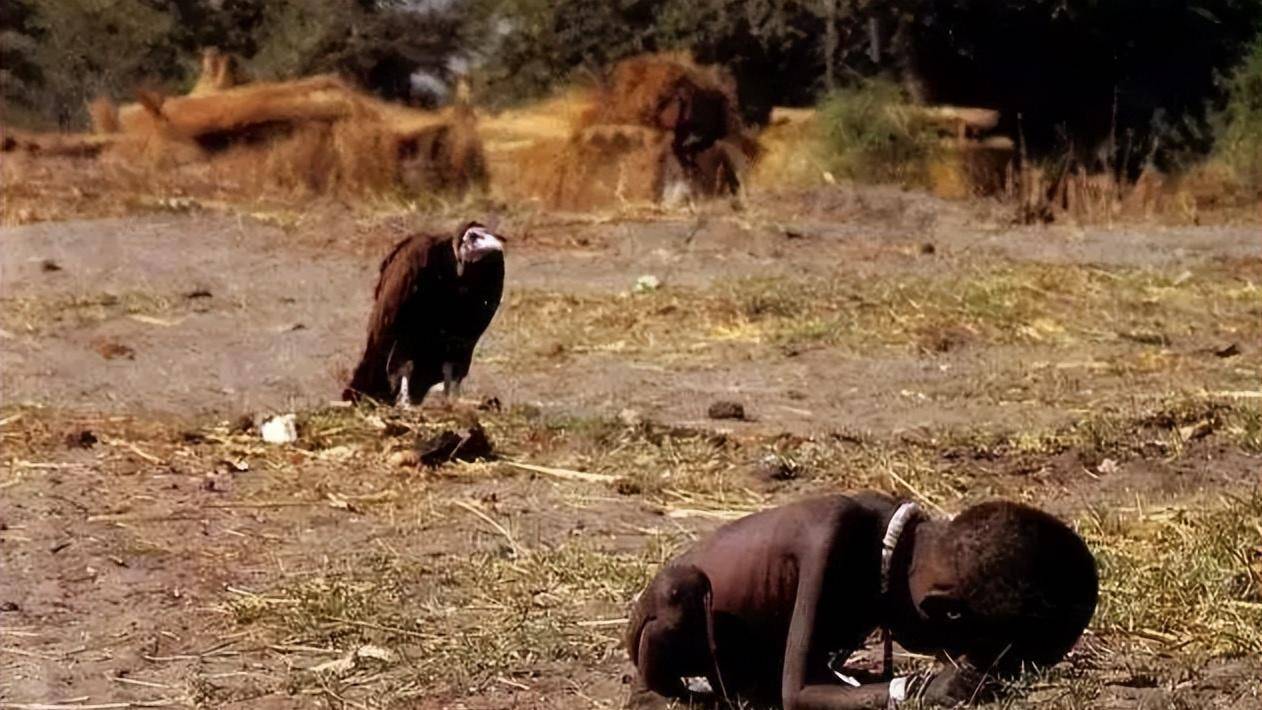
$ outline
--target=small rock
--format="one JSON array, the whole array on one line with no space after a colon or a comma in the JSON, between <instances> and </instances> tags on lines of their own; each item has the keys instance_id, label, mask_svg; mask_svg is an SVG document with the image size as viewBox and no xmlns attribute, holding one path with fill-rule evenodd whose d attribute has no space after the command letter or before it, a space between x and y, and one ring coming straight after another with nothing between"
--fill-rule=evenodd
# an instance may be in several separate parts
<instances>
[{"instance_id":1,"label":"small rock","mask_svg":"<svg viewBox=\"0 0 1262 710\"><path fill-rule=\"evenodd\" d=\"M63 270L59 263L52 259L44 259L41 264L42 271L47 272L58 272Z\"/></svg>"},{"instance_id":2,"label":"small rock","mask_svg":"<svg viewBox=\"0 0 1262 710\"><path fill-rule=\"evenodd\" d=\"M291 413L270 418L265 421L260 428L261 437L265 442L273 444L285 444L292 443L297 440L296 414Z\"/></svg>"},{"instance_id":3,"label":"small rock","mask_svg":"<svg viewBox=\"0 0 1262 710\"><path fill-rule=\"evenodd\" d=\"M707 411L708 418L719 420L746 420L746 414L743 405L737 402L724 400L714 402L710 405Z\"/></svg>"},{"instance_id":4,"label":"small rock","mask_svg":"<svg viewBox=\"0 0 1262 710\"><path fill-rule=\"evenodd\" d=\"M0 612L15 612L20 611L20 606L16 602L10 601L6 601L4 602L0 602Z\"/></svg>"},{"instance_id":5,"label":"small rock","mask_svg":"<svg viewBox=\"0 0 1262 710\"><path fill-rule=\"evenodd\" d=\"M936 248L934 244L930 242L924 242L919 247L919 253L923 255L932 255L936 253Z\"/></svg>"},{"instance_id":6,"label":"small rock","mask_svg":"<svg viewBox=\"0 0 1262 710\"><path fill-rule=\"evenodd\" d=\"M214 294L209 290L204 288L200 288L188 292L183 295L187 299L199 299L212 298Z\"/></svg>"}]
</instances>

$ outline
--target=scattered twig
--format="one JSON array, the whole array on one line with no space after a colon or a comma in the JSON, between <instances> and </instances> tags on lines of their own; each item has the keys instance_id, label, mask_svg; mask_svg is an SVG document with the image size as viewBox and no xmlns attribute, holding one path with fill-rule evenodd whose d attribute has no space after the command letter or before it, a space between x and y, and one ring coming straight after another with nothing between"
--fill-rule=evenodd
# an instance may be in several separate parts
<instances>
[{"instance_id":1,"label":"scattered twig","mask_svg":"<svg viewBox=\"0 0 1262 710\"><path fill-rule=\"evenodd\" d=\"M473 514L477 517L490 525L500 534L506 539L510 547L516 555L523 557L528 556L528 551L517 543L509 530L472 504L459 500L453 500L452 504L462 508Z\"/></svg>"},{"instance_id":2,"label":"scattered twig","mask_svg":"<svg viewBox=\"0 0 1262 710\"><path fill-rule=\"evenodd\" d=\"M33 658L37 658L45 660L59 660L58 656L27 651L13 647L0 647L0 653L6 653L14 655Z\"/></svg>"},{"instance_id":3,"label":"scattered twig","mask_svg":"<svg viewBox=\"0 0 1262 710\"><path fill-rule=\"evenodd\" d=\"M949 515L948 511L938 504L930 499L895 472L891 466L887 470L888 475L904 487L916 497L924 503L943 515Z\"/></svg>"},{"instance_id":4,"label":"scattered twig","mask_svg":"<svg viewBox=\"0 0 1262 710\"><path fill-rule=\"evenodd\" d=\"M616 476L567 469L548 467L508 460L501 461L501 463L520 469L567 480L576 480L597 483L609 483L616 480Z\"/></svg>"},{"instance_id":5,"label":"scattered twig","mask_svg":"<svg viewBox=\"0 0 1262 710\"><path fill-rule=\"evenodd\" d=\"M142 459L150 463L164 466L166 462L160 458L144 451L132 443L106 436L101 436L101 441L105 444L127 449Z\"/></svg>"},{"instance_id":6,"label":"scattered twig","mask_svg":"<svg viewBox=\"0 0 1262 710\"><path fill-rule=\"evenodd\" d=\"M671 518L704 518L716 520L735 520L749 515L750 511L730 509L724 510L711 510L688 508L665 508L665 514Z\"/></svg>"},{"instance_id":7,"label":"scattered twig","mask_svg":"<svg viewBox=\"0 0 1262 710\"><path fill-rule=\"evenodd\" d=\"M161 689L172 690L175 688L167 684L153 682L112 675L105 675L111 681L117 683Z\"/></svg>"}]
</instances>

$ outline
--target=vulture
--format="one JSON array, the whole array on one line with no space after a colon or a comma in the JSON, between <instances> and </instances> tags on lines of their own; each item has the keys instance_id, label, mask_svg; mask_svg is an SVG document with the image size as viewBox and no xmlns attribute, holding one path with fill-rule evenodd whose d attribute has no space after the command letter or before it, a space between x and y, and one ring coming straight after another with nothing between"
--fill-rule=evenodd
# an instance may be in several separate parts
<instances>
[{"instance_id":1,"label":"vulture","mask_svg":"<svg viewBox=\"0 0 1262 710\"><path fill-rule=\"evenodd\" d=\"M394 401L398 406L419 405L430 388L442 381L449 404L458 398L460 383L468 373L475 345L492 320L501 300L505 270L502 240L482 225L472 221L452 237L440 235L414 235L398 243L381 263L364 353L343 395L343 400L358 401L365 396L381 402Z\"/></svg>"}]
</instances>

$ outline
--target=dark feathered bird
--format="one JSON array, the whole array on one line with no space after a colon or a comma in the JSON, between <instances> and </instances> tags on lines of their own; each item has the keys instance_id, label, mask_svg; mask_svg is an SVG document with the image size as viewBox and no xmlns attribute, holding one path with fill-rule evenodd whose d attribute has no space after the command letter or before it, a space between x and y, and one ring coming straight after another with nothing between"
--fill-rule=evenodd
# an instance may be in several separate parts
<instances>
[{"instance_id":1,"label":"dark feathered bird","mask_svg":"<svg viewBox=\"0 0 1262 710\"><path fill-rule=\"evenodd\" d=\"M342 398L353 402L365 397L402 404L420 403L430 388L441 381L449 401L458 397L459 385L468 373L474 347L494 316L502 297L504 270L503 243L485 227L473 221L454 236L414 235L397 244L381 264L365 351Z\"/></svg>"}]
</instances>

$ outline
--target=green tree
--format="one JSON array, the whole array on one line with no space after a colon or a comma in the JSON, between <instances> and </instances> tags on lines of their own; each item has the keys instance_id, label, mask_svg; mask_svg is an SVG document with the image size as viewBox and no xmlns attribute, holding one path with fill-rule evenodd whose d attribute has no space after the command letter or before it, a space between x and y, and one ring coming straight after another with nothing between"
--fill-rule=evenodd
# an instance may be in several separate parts
<instances>
[{"instance_id":1,"label":"green tree","mask_svg":"<svg viewBox=\"0 0 1262 710\"><path fill-rule=\"evenodd\" d=\"M23 9L27 13L22 20L31 37L39 38L27 56L33 67L26 70L39 77L38 84L28 83L21 102L63 127L82 124L85 117L85 101L99 94L121 95L145 80L169 81L182 75L185 69L177 60L178 54L169 42L172 26L172 15L141 0L30 0Z\"/></svg>"},{"instance_id":2,"label":"green tree","mask_svg":"<svg viewBox=\"0 0 1262 710\"><path fill-rule=\"evenodd\" d=\"M0 5L0 105L9 121L15 118L24 123L29 122L31 113L38 109L34 101L44 82L44 74L38 62L37 55L40 38L39 29L34 25L35 12L28 0L10 0Z\"/></svg>"}]
</instances>

